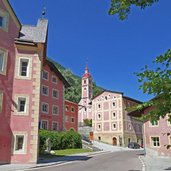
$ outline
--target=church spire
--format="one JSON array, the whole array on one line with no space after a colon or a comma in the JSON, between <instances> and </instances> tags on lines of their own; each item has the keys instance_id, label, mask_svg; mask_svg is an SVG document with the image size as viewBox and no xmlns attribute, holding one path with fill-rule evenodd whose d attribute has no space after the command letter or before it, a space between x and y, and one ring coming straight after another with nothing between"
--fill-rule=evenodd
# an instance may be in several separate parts
<instances>
[{"instance_id":1,"label":"church spire","mask_svg":"<svg viewBox=\"0 0 171 171\"><path fill-rule=\"evenodd\" d=\"M92 76L90 75L88 65L86 64L84 76L83 74L83 77L87 77L87 78Z\"/></svg>"}]
</instances>

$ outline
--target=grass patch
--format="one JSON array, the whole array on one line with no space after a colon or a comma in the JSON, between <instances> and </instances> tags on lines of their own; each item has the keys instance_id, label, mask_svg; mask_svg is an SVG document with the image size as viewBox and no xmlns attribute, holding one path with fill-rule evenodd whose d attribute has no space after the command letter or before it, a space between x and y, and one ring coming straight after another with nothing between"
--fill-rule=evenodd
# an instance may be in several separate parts
<instances>
[{"instance_id":1,"label":"grass patch","mask_svg":"<svg viewBox=\"0 0 171 171\"><path fill-rule=\"evenodd\" d=\"M84 153L88 152L92 152L92 150L86 149L66 149L62 150L54 150L55 152L55 154L42 154L38 157L42 158L51 159L57 157L62 157L74 154Z\"/></svg>"},{"instance_id":2,"label":"grass patch","mask_svg":"<svg viewBox=\"0 0 171 171\"><path fill-rule=\"evenodd\" d=\"M92 150L84 149L65 149L63 150L55 150L55 155L58 156L66 156L74 154L84 153L88 152L92 152Z\"/></svg>"}]
</instances>

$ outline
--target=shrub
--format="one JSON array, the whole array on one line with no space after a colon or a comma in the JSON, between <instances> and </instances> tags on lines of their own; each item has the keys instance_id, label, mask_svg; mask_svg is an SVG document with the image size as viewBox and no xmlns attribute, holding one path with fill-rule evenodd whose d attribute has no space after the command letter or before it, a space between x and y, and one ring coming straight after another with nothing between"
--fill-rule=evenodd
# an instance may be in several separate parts
<instances>
[{"instance_id":1,"label":"shrub","mask_svg":"<svg viewBox=\"0 0 171 171\"><path fill-rule=\"evenodd\" d=\"M47 138L50 138L51 144L51 149L54 150L64 149L75 148L82 148L82 146L81 135L76 132L72 130L64 132L59 132L44 130L39 130L39 152L42 153L45 151L46 147L46 142Z\"/></svg>"}]
</instances>

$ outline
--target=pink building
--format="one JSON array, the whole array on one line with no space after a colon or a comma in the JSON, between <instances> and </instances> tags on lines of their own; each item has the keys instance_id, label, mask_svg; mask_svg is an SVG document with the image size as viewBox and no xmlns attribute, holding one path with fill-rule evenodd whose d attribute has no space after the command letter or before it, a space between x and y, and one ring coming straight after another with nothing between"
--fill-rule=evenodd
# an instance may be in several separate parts
<instances>
[{"instance_id":1,"label":"pink building","mask_svg":"<svg viewBox=\"0 0 171 171\"><path fill-rule=\"evenodd\" d=\"M75 131L79 130L78 129L78 104L67 100L65 100L65 130L69 130L73 129Z\"/></svg>"},{"instance_id":2,"label":"pink building","mask_svg":"<svg viewBox=\"0 0 171 171\"><path fill-rule=\"evenodd\" d=\"M128 146L129 141L130 142L136 142L140 144L141 146L142 142L142 122L128 116L127 108L135 105L141 103L140 101L124 96L123 97L123 93L106 90L104 90L104 91L92 99L92 120L93 126L94 140L96 140L119 146Z\"/></svg>"},{"instance_id":3,"label":"pink building","mask_svg":"<svg viewBox=\"0 0 171 171\"><path fill-rule=\"evenodd\" d=\"M15 63L15 49L14 42L13 40L17 37L18 37L21 26L21 25L19 21L7 0L0 0L0 155L0 163L3 163L10 162L11 158L11 152L12 132L10 124L11 122L11 105L13 104L12 95L13 86Z\"/></svg>"},{"instance_id":4,"label":"pink building","mask_svg":"<svg viewBox=\"0 0 171 171\"><path fill-rule=\"evenodd\" d=\"M167 149L167 145L171 145L171 135L167 135L167 133L171 133L171 122L168 121L168 116L164 117L166 118L160 118L159 121L148 121L144 122L143 128L144 126L144 144L146 151L147 155L154 156L171 157L171 148ZM128 114L131 116L140 117L145 114L154 109L151 107L147 107L149 108L145 108L141 111L134 111Z\"/></svg>"},{"instance_id":5,"label":"pink building","mask_svg":"<svg viewBox=\"0 0 171 171\"><path fill-rule=\"evenodd\" d=\"M45 19L39 19L36 26L21 25L12 8L7 0L0 0L0 155L0 163L36 163L38 156L38 148L39 144L38 139L39 136L38 131L40 127L58 131L63 130L64 124L64 100L63 96L65 87L70 86L54 65L50 61L46 60L47 34L48 28L48 21ZM46 95L46 91L48 91L48 95Z\"/></svg>"},{"instance_id":6,"label":"pink building","mask_svg":"<svg viewBox=\"0 0 171 171\"><path fill-rule=\"evenodd\" d=\"M41 104L40 109L40 121L39 121L41 130L42 129L46 129L56 131L63 131L65 126L64 124L65 120L64 122L65 116L64 118L65 113L64 94L65 87L68 87L69 85L68 83L62 75L58 70L53 63L48 60L44 62L42 74L41 89L41 93L40 100Z\"/></svg>"},{"instance_id":7,"label":"pink building","mask_svg":"<svg viewBox=\"0 0 171 171\"><path fill-rule=\"evenodd\" d=\"M83 126L84 124L84 119L92 119L92 116L91 105L90 105L92 97L93 97L92 82L92 78L90 73L89 72L88 66L86 66L84 75L82 77L82 92L81 99L79 103L78 120L78 126Z\"/></svg>"}]
</instances>

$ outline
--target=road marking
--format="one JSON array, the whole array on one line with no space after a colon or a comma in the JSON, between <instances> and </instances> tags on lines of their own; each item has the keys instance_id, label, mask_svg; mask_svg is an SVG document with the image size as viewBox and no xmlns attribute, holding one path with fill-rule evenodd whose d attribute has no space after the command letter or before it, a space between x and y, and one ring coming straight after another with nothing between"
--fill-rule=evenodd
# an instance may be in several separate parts
<instances>
[{"instance_id":1,"label":"road marking","mask_svg":"<svg viewBox=\"0 0 171 171\"><path fill-rule=\"evenodd\" d=\"M143 161L141 156L138 157L140 161L142 164L142 171L146 171L146 166L144 162L145 161Z\"/></svg>"},{"instance_id":2,"label":"road marking","mask_svg":"<svg viewBox=\"0 0 171 171\"><path fill-rule=\"evenodd\" d=\"M52 168L52 167L66 165L71 163L80 162L78 161L73 161L67 162L68 161L61 163L53 163L52 165L52 163L49 165L43 165L39 166L26 169L23 170L22 171L27 171L34 170L38 170L46 168ZM19 171L20 171L22 170L16 170Z\"/></svg>"}]
</instances>

